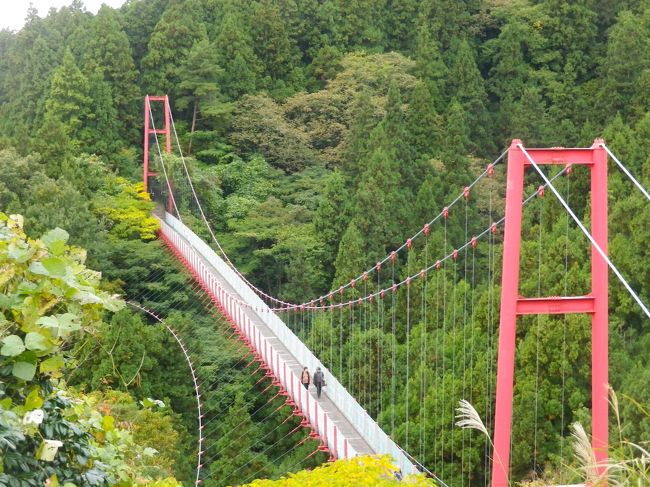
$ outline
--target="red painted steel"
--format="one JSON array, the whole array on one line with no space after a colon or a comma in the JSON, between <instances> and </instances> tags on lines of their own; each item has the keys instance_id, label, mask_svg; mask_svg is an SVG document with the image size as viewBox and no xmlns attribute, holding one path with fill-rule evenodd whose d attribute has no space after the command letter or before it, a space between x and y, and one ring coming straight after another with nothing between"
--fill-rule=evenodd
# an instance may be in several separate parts
<instances>
[{"instance_id":1,"label":"red painted steel","mask_svg":"<svg viewBox=\"0 0 650 487\"><path fill-rule=\"evenodd\" d=\"M592 445L597 461L601 464L607 457L608 431L608 409L607 395L608 373L608 267L606 261L592 247L592 291L588 296L537 298L523 298L519 296L519 278L524 170L531 165L520 146L521 141L513 140L508 152L508 163L503 263L497 372L493 465L492 470L492 487L506 487L510 485L509 476L515 350L516 342L516 320L518 315L539 314L590 313L592 318ZM537 164L581 164L590 168L591 180L592 235L603 251L607 252L607 153L601 146L602 140L596 139L592 147L583 149L525 149ZM605 474L603 467L600 473Z\"/></svg>"},{"instance_id":2,"label":"red painted steel","mask_svg":"<svg viewBox=\"0 0 650 487\"><path fill-rule=\"evenodd\" d=\"M580 296L576 297L559 297L537 298L519 298L517 301L517 307L516 309L517 315L540 314L557 314L580 313L594 313L595 309L594 305L595 301L594 296Z\"/></svg>"},{"instance_id":3,"label":"red painted steel","mask_svg":"<svg viewBox=\"0 0 650 487\"><path fill-rule=\"evenodd\" d=\"M537 165L564 165L568 163L590 166L594 164L593 152L594 148L564 148L558 147L556 148L526 148L526 150ZM524 158L524 166L527 168L531 166L530 162Z\"/></svg>"},{"instance_id":4,"label":"red painted steel","mask_svg":"<svg viewBox=\"0 0 650 487\"><path fill-rule=\"evenodd\" d=\"M171 153L170 109L168 96L151 96L147 95L145 98L144 111L144 140L143 163L143 179L145 193L149 188L149 176L156 176L156 173L149 171L149 153L150 135L159 134L165 135L165 150L167 154ZM163 129L150 129L151 111L151 102L162 102L164 107Z\"/></svg>"},{"instance_id":5,"label":"red painted steel","mask_svg":"<svg viewBox=\"0 0 650 487\"><path fill-rule=\"evenodd\" d=\"M592 444L599 469L599 474L604 474L606 470L604 466L607 458L608 432L608 264L592 246L592 293L595 299L595 311L592 316ZM608 253L608 210L607 165L608 157L604 148L602 139L597 139L592 146L594 160L594 164L591 170L591 200L592 216L591 229L593 237L604 253Z\"/></svg>"},{"instance_id":6,"label":"red painted steel","mask_svg":"<svg viewBox=\"0 0 650 487\"><path fill-rule=\"evenodd\" d=\"M516 329L516 309L518 296L520 248L524 168L525 155L517 146L518 140L513 140L508 152L508 163L504 241L504 255L509 256L503 259L502 293L500 311L499 346L497 369L494 445L494 452L492 474L492 487L505 487L509 485L508 479L511 427Z\"/></svg>"}]
</instances>

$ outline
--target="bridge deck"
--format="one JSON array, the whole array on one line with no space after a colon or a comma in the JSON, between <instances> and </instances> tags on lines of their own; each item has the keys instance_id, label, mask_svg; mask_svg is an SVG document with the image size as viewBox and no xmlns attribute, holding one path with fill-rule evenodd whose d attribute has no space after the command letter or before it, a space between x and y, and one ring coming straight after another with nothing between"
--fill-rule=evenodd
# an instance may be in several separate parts
<instances>
[{"instance_id":1,"label":"bridge deck","mask_svg":"<svg viewBox=\"0 0 650 487\"><path fill-rule=\"evenodd\" d=\"M331 400L327 393L327 387L323 388L321 398L317 400L315 387L311 384L309 391L312 398L317 401L332 422L336 425L341 434L346 438L351 446L360 454L372 454L376 453L361 436L355 428ZM249 318L251 322L275 349L283 360L291 367L291 371L299 376L302 370L302 365L265 323L261 319L255 310L248 308L241 308L242 312ZM243 298L227 281L211 263L201 256L200 258L203 264L217 279L221 287L234 297L243 300ZM313 374L314 370L309 372ZM187 240L182 237L188 244Z\"/></svg>"},{"instance_id":2,"label":"bridge deck","mask_svg":"<svg viewBox=\"0 0 650 487\"><path fill-rule=\"evenodd\" d=\"M161 235L202 285L223 308L239 332L256 352L308 421L312 428L337 458L351 458L359 454L379 453L390 455L401 473L413 473L418 471L403 451L381 428L327 368L229 265L216 255L213 249L180 221L166 212L161 222ZM316 399L313 386L308 394L300 383L300 374L303 364L313 372L318 366L323 370L328 384L320 399Z\"/></svg>"}]
</instances>

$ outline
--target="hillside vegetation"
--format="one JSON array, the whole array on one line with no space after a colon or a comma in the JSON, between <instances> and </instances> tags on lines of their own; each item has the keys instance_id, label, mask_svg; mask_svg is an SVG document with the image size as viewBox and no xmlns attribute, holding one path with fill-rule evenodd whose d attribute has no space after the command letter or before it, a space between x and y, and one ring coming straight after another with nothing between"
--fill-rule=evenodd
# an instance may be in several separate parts
<instances>
[{"instance_id":1,"label":"hillside vegetation","mask_svg":"<svg viewBox=\"0 0 650 487\"><path fill-rule=\"evenodd\" d=\"M188 276L157 239L153 205L141 184L143 95L168 94L182 147L206 215L228 255L251 282L280 299L299 303L326 294L360 275L434 217L518 137L527 146L588 147L600 136L647 188L650 183L650 3L646 0L128 0L119 10L104 6L93 16L76 0L40 18L33 8L20 32L0 31L0 334L0 484L15 487L51 485L193 485L196 461L196 403L186 361L167 330L123 302L133 300L158 313L183 336L195 358L209 416L203 485L246 484L257 478L277 479L328 460L304 434L285 436L298 424L280 398L268 403L239 345L224 334L224 320L205 309ZM379 326L348 326L358 311L284 317L396 442L453 485L484 485L489 459L485 437L452 428L455 404L462 398L472 401L490 430L492 424L502 236L498 233L424 283L409 287L409 314L405 286L369 314ZM568 442L572 422L590 425L590 318L574 315L519 320L511 471L515 481L547 479L566 484L580 479ZM549 192L531 203L524 215L521 290L529 295L581 294L590 288L589 245ZM610 380L620 399L621 439L642 444L650 438L650 324L619 282L610 276ZM503 216L504 170L485 182L405 257L401 255L376 286L388 286L441 257ZM646 303L650 302L650 206L611 165L609 224L611 257ZM576 170L556 183L581 218L589 219L587 171ZM179 157L166 159L177 182L179 207L186 223L210 241L183 183ZM54 462L45 459L44 441L61 440ZM46 416L40 423L23 419L38 409ZM526 181L528 195L540 181L532 175ZM326 479L331 470L317 470L314 479Z\"/></svg>"}]
</instances>

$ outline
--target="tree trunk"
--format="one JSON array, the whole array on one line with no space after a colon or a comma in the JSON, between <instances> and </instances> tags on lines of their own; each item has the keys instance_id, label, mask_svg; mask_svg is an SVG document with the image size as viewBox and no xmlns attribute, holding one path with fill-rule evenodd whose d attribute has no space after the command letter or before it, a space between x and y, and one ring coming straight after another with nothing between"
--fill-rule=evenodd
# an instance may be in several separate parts
<instances>
[{"instance_id":1,"label":"tree trunk","mask_svg":"<svg viewBox=\"0 0 650 487\"><path fill-rule=\"evenodd\" d=\"M198 104L198 99L195 99L194 103L193 112L192 122L190 135L188 147L188 156L191 155L192 151L192 137L195 130L197 114Z\"/></svg>"}]
</instances>

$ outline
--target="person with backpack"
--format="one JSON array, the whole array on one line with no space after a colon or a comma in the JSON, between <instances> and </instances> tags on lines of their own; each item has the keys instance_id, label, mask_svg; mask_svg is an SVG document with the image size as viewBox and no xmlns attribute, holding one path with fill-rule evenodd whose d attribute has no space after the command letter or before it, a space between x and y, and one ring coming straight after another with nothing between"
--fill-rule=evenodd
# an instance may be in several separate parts
<instances>
[{"instance_id":1,"label":"person with backpack","mask_svg":"<svg viewBox=\"0 0 650 487\"><path fill-rule=\"evenodd\" d=\"M320 398L321 394L322 387L325 385L324 375L319 366L317 368L313 378L314 385L316 386L317 392L317 397Z\"/></svg>"},{"instance_id":2,"label":"person with backpack","mask_svg":"<svg viewBox=\"0 0 650 487\"><path fill-rule=\"evenodd\" d=\"M310 374L306 365L303 369L301 376L301 382L305 388L306 390L307 388L308 390L311 379Z\"/></svg>"}]
</instances>

